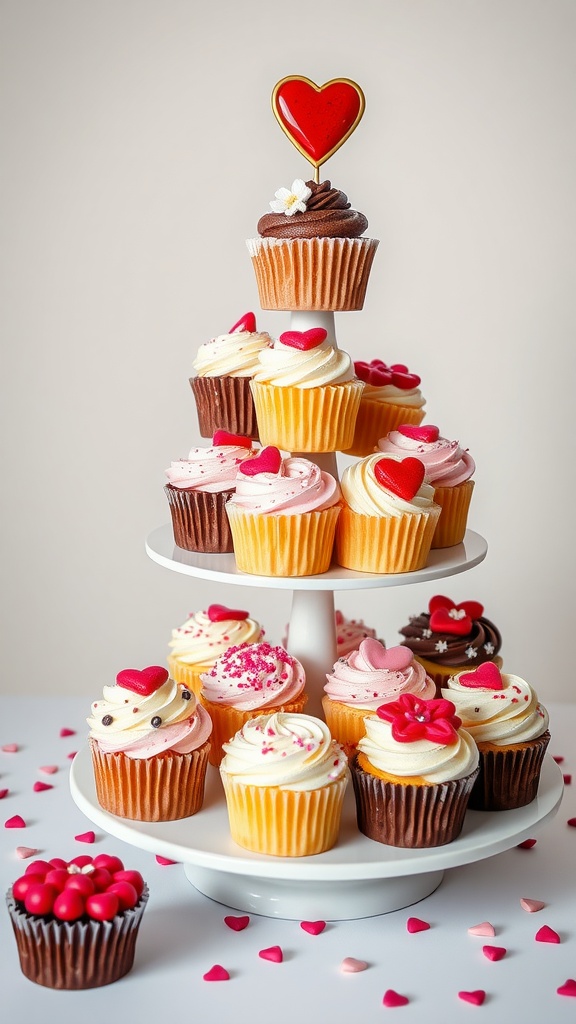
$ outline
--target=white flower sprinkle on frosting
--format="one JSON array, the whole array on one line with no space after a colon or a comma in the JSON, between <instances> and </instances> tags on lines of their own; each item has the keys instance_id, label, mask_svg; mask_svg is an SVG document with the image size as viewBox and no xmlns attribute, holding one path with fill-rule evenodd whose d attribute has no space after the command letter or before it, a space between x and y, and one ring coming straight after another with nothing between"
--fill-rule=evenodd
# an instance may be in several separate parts
<instances>
[{"instance_id":1,"label":"white flower sprinkle on frosting","mask_svg":"<svg viewBox=\"0 0 576 1024\"><path fill-rule=\"evenodd\" d=\"M493 654L494 652L494 644L490 642L488 642L483 645L484 649L487 654Z\"/></svg>"},{"instance_id":2,"label":"white flower sprinkle on frosting","mask_svg":"<svg viewBox=\"0 0 576 1024\"><path fill-rule=\"evenodd\" d=\"M439 640L436 644L435 646L435 650L440 653L444 653L447 649L448 645L446 641Z\"/></svg>"},{"instance_id":3,"label":"white flower sprinkle on frosting","mask_svg":"<svg viewBox=\"0 0 576 1024\"><path fill-rule=\"evenodd\" d=\"M291 190L282 187L275 192L275 199L269 204L273 212L278 213L285 213L286 216L291 216L297 212L306 212L306 202L311 195L311 191L302 179L295 179L292 184Z\"/></svg>"},{"instance_id":4,"label":"white flower sprinkle on frosting","mask_svg":"<svg viewBox=\"0 0 576 1024\"><path fill-rule=\"evenodd\" d=\"M432 630L427 628L426 628L422 630L422 637L426 639L429 639L432 635Z\"/></svg>"},{"instance_id":5,"label":"white flower sprinkle on frosting","mask_svg":"<svg viewBox=\"0 0 576 1024\"><path fill-rule=\"evenodd\" d=\"M470 646L465 651L466 655L469 659L473 659L477 657L477 649L472 646Z\"/></svg>"}]
</instances>

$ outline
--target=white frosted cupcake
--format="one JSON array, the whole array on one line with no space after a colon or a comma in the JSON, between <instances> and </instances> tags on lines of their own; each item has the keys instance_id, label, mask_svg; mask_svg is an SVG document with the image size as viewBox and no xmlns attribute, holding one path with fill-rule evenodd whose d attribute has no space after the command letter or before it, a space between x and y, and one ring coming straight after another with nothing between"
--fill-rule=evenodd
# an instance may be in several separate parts
<instances>
[{"instance_id":1,"label":"white frosted cupcake","mask_svg":"<svg viewBox=\"0 0 576 1024\"><path fill-rule=\"evenodd\" d=\"M168 667L173 680L186 684L198 697L201 687L200 676L211 668L215 662L228 648L246 643L250 644L258 642L264 638L264 631L258 622L249 616L249 612L239 609L234 609L218 604L212 604L205 610L191 613L182 625L172 630L171 639L169 644Z\"/></svg>"}]
</instances>

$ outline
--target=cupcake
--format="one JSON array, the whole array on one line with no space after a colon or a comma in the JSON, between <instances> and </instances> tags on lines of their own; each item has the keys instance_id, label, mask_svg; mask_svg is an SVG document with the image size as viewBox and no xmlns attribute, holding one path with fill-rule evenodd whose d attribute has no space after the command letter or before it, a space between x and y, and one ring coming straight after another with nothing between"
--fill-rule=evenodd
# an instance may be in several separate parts
<instances>
[{"instance_id":1,"label":"cupcake","mask_svg":"<svg viewBox=\"0 0 576 1024\"><path fill-rule=\"evenodd\" d=\"M480 752L480 772L471 795L470 807L486 811L508 810L530 804L537 794L542 763L550 739L548 713L540 703L534 690L527 682L517 676L503 673L491 662L486 662L473 670L462 672L448 680L442 694L453 703L465 726L474 739Z\"/></svg>"},{"instance_id":2,"label":"cupcake","mask_svg":"<svg viewBox=\"0 0 576 1024\"><path fill-rule=\"evenodd\" d=\"M7 892L6 901L17 945L21 970L30 981L49 988L67 990L80 990L103 986L117 981L132 969L139 926L148 900L148 889L139 872L126 870L118 857L101 854L92 859L88 856L79 856L70 861L59 858L32 861Z\"/></svg>"},{"instance_id":3,"label":"cupcake","mask_svg":"<svg viewBox=\"0 0 576 1024\"><path fill-rule=\"evenodd\" d=\"M167 670L159 666L151 666L142 670L126 669L117 674L116 685L103 687L103 699L93 703L88 721L97 799L103 809L118 816L141 821L169 821L194 815L202 806L212 724L206 711L198 704L191 690L169 678Z\"/></svg>"},{"instance_id":4,"label":"cupcake","mask_svg":"<svg viewBox=\"0 0 576 1024\"><path fill-rule=\"evenodd\" d=\"M414 659L412 653L407 647L399 646L386 649L383 643L374 638L367 638L361 641L358 649L337 660L331 673L327 674L322 705L325 718L332 735L345 749L348 754L354 751L359 740L365 734L365 719L374 716L381 705L397 699L401 693L411 693L420 698L427 699L436 695L436 686Z\"/></svg>"},{"instance_id":5,"label":"cupcake","mask_svg":"<svg viewBox=\"0 0 576 1024\"><path fill-rule=\"evenodd\" d=\"M227 805L231 834L234 841L251 852L286 857L300 857L321 853L333 847L337 841L344 795L348 779L347 759L341 747L332 739L325 723L313 716L285 713L273 713L249 720L224 747L224 755L220 769Z\"/></svg>"},{"instance_id":6,"label":"cupcake","mask_svg":"<svg viewBox=\"0 0 576 1024\"><path fill-rule=\"evenodd\" d=\"M340 510L340 490L336 479L305 458L283 458L278 448L268 446L256 457L242 462L238 469L235 491L226 506L232 534L237 567L243 572L266 576L304 576L322 573L329 568L332 558L335 528Z\"/></svg>"},{"instance_id":7,"label":"cupcake","mask_svg":"<svg viewBox=\"0 0 576 1024\"><path fill-rule=\"evenodd\" d=\"M410 572L422 568L427 563L432 537L441 510L433 501L433 488L424 481L424 465L415 458L399 459L377 453L347 467L342 475L341 488L344 501L336 530L336 561L340 565L353 570L381 574Z\"/></svg>"},{"instance_id":8,"label":"cupcake","mask_svg":"<svg viewBox=\"0 0 576 1024\"><path fill-rule=\"evenodd\" d=\"M228 740L249 720L260 715L277 711L301 713L306 704L307 696L304 692L306 678L302 664L279 646L271 646L267 641L230 647L201 678L200 701L210 716L213 726L209 759L212 764L218 766L221 760L223 744Z\"/></svg>"},{"instance_id":9,"label":"cupcake","mask_svg":"<svg viewBox=\"0 0 576 1024\"><path fill-rule=\"evenodd\" d=\"M219 429L213 436L212 448L192 448L187 459L173 462L166 473L169 482L164 489L169 502L175 545L186 550L213 553L231 552L233 548L231 532L225 510L226 502L234 491L236 474L239 464L256 453L249 438L229 434Z\"/></svg>"},{"instance_id":10,"label":"cupcake","mask_svg":"<svg viewBox=\"0 0 576 1024\"><path fill-rule=\"evenodd\" d=\"M419 388L421 380L419 376L410 372L404 364L393 364L389 366L380 359L370 361L355 361L354 366L356 376L365 384L358 412L352 444L347 451L349 455L363 457L374 452L379 439L402 423L418 425L424 418L424 410L425 400Z\"/></svg>"},{"instance_id":11,"label":"cupcake","mask_svg":"<svg viewBox=\"0 0 576 1024\"><path fill-rule=\"evenodd\" d=\"M368 223L364 215L352 209L345 194L332 186L329 180L319 183L296 179L290 189L280 188L270 206L273 212L260 217L257 227L259 237L247 241L259 291L260 304L263 309L288 310L318 310L333 311L362 309L369 276L378 241L364 236Z\"/></svg>"},{"instance_id":12,"label":"cupcake","mask_svg":"<svg viewBox=\"0 0 576 1024\"><path fill-rule=\"evenodd\" d=\"M495 625L484 616L484 607L477 601L466 601L456 604L451 598L436 594L430 599L428 612L410 618L410 622L399 631L402 637L401 643L410 648L416 658L439 688L445 685L450 677L486 662L493 661L499 667L503 666L499 653L502 645L501 634Z\"/></svg>"},{"instance_id":13,"label":"cupcake","mask_svg":"<svg viewBox=\"0 0 576 1024\"><path fill-rule=\"evenodd\" d=\"M471 478L475 470L475 463L469 453L461 447L458 441L451 441L441 436L437 426L425 424L418 426L404 423L377 442L377 450L400 457L413 456L419 459L425 466L425 479L434 486L434 500L442 509L432 541L432 548L443 548L460 543L464 538L474 482Z\"/></svg>"},{"instance_id":14,"label":"cupcake","mask_svg":"<svg viewBox=\"0 0 576 1024\"><path fill-rule=\"evenodd\" d=\"M209 670L217 659L230 647L245 643L255 643L263 639L264 631L258 622L250 617L247 611L228 608L219 604L211 604L207 610L191 613L183 625L172 630L172 636L169 644L168 667L171 677L177 682L183 683L198 696L201 688L200 676Z\"/></svg>"},{"instance_id":15,"label":"cupcake","mask_svg":"<svg viewBox=\"0 0 576 1024\"><path fill-rule=\"evenodd\" d=\"M200 346L193 364L194 374L189 380L196 402L200 435L204 437L212 437L216 430L221 429L251 438L258 438L258 429L252 396L249 385L250 379L258 364L258 353L272 343L268 332L257 332L255 316L250 311L231 328L229 333L215 337Z\"/></svg>"},{"instance_id":16,"label":"cupcake","mask_svg":"<svg viewBox=\"0 0 576 1024\"><path fill-rule=\"evenodd\" d=\"M441 846L452 842L460 834L473 785L478 775L479 756L475 742L454 713L454 704L447 700L422 700L409 692L378 709L377 716L367 719L365 736L359 740L357 754L350 767L356 800L358 828L369 838L393 847L424 848Z\"/></svg>"},{"instance_id":17,"label":"cupcake","mask_svg":"<svg viewBox=\"0 0 576 1024\"><path fill-rule=\"evenodd\" d=\"M276 446L290 452L331 452L348 447L352 439L356 417L364 385L356 378L350 356L329 342L326 329L319 327L301 331L292 330L283 333L272 346L260 352L259 363L250 384L254 398L260 437L263 444Z\"/></svg>"}]
</instances>

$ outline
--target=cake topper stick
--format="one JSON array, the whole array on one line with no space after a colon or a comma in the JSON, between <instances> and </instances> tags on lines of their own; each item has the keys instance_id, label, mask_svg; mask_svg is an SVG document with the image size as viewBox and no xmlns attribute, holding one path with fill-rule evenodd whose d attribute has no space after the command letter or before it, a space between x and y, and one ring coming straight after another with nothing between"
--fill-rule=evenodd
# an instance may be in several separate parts
<instances>
[{"instance_id":1,"label":"cake topper stick","mask_svg":"<svg viewBox=\"0 0 576 1024\"><path fill-rule=\"evenodd\" d=\"M314 181L319 184L319 170L322 164L339 149L355 129L363 116L365 105L364 93L356 83L347 78L333 79L321 86L302 76L286 76L275 85L271 99L273 112L282 129L297 149L315 168Z\"/></svg>"}]
</instances>

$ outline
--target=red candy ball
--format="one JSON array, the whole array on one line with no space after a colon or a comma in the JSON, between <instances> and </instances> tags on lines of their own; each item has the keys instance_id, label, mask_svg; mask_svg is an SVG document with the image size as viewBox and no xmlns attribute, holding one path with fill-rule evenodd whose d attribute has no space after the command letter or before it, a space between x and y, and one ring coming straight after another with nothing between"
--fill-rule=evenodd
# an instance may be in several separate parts
<instances>
[{"instance_id":1,"label":"red candy ball","mask_svg":"<svg viewBox=\"0 0 576 1024\"><path fill-rule=\"evenodd\" d=\"M105 854L99 854L93 859L93 864L96 869L102 868L108 871L112 875L118 871L122 871L124 868L123 862L116 856Z\"/></svg>"},{"instance_id":2,"label":"red candy ball","mask_svg":"<svg viewBox=\"0 0 576 1024\"><path fill-rule=\"evenodd\" d=\"M100 868L89 874L89 876L94 886L95 892L105 892L112 882L112 876L110 872L103 868Z\"/></svg>"},{"instance_id":3,"label":"red candy ball","mask_svg":"<svg viewBox=\"0 0 576 1024\"><path fill-rule=\"evenodd\" d=\"M55 888L42 882L32 885L28 890L25 897L24 902L25 907L28 913L43 916L49 914L52 910L58 893Z\"/></svg>"},{"instance_id":4,"label":"red candy ball","mask_svg":"<svg viewBox=\"0 0 576 1024\"><path fill-rule=\"evenodd\" d=\"M65 888L68 889L76 889L84 897L91 895L95 892L95 886L91 875L75 874L69 875L68 873Z\"/></svg>"},{"instance_id":5,"label":"red candy ball","mask_svg":"<svg viewBox=\"0 0 576 1024\"><path fill-rule=\"evenodd\" d=\"M52 868L56 868L67 869L69 863L61 858L52 858L49 862Z\"/></svg>"},{"instance_id":6,"label":"red candy ball","mask_svg":"<svg viewBox=\"0 0 576 1024\"><path fill-rule=\"evenodd\" d=\"M119 910L119 898L115 893L107 892L101 892L89 896L86 901L86 910L90 917L96 920L102 921L111 920L115 917Z\"/></svg>"},{"instance_id":7,"label":"red candy ball","mask_svg":"<svg viewBox=\"0 0 576 1024\"><path fill-rule=\"evenodd\" d=\"M25 872L25 874L35 874L44 877L47 872L51 870L52 866L51 864L44 860L34 860L27 865Z\"/></svg>"},{"instance_id":8,"label":"red candy ball","mask_svg":"<svg viewBox=\"0 0 576 1024\"><path fill-rule=\"evenodd\" d=\"M69 862L70 865L76 865L80 868L82 868L93 863L93 861L91 857L87 855L78 855Z\"/></svg>"},{"instance_id":9,"label":"red candy ball","mask_svg":"<svg viewBox=\"0 0 576 1024\"><path fill-rule=\"evenodd\" d=\"M46 875L44 879L45 883L52 885L59 893L63 890L70 876L66 870L61 868L52 868Z\"/></svg>"},{"instance_id":10,"label":"red candy ball","mask_svg":"<svg viewBox=\"0 0 576 1024\"><path fill-rule=\"evenodd\" d=\"M137 892L133 885L125 881L113 882L106 892L113 893L118 897L120 910L125 910L133 908L138 901L139 897Z\"/></svg>"},{"instance_id":11,"label":"red candy ball","mask_svg":"<svg viewBox=\"0 0 576 1024\"><path fill-rule=\"evenodd\" d=\"M22 902L24 902L27 893L30 888L35 885L42 884L44 880L44 875L26 874L15 881L12 888L14 898Z\"/></svg>"},{"instance_id":12,"label":"red candy ball","mask_svg":"<svg viewBox=\"0 0 576 1024\"><path fill-rule=\"evenodd\" d=\"M85 911L85 902L81 893L76 889L66 889L59 893L54 901L53 911L56 917L64 921L74 921L82 917Z\"/></svg>"},{"instance_id":13,"label":"red candy ball","mask_svg":"<svg viewBox=\"0 0 576 1024\"><path fill-rule=\"evenodd\" d=\"M139 899L144 889L144 880L140 872L133 870L124 870L115 873L113 877L114 883L119 882L127 882L135 888Z\"/></svg>"}]
</instances>

